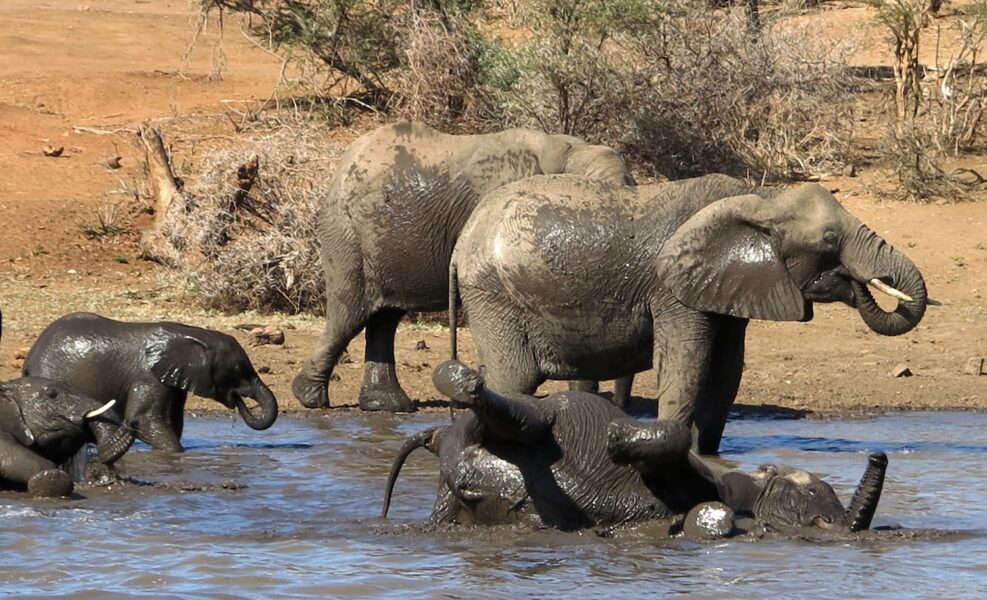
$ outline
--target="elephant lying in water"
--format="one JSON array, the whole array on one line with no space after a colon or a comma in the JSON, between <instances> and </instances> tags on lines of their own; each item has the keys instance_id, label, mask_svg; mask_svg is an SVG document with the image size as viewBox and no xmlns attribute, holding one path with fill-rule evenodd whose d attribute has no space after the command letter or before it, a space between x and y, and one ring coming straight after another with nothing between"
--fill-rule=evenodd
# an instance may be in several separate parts
<instances>
[{"instance_id":1,"label":"elephant lying in water","mask_svg":"<svg viewBox=\"0 0 987 600\"><path fill-rule=\"evenodd\" d=\"M247 425L256 430L268 429L279 414L276 397L258 375L242 347L233 337L216 331L170 322L140 323L120 322L89 313L74 313L57 319L43 331L28 353L22 371L24 376L40 376L68 383L76 389L101 401L118 400L115 409L126 421L135 423L138 438L160 451L181 452L183 448L180 442L184 423L184 409L188 392L216 400L228 408L236 408ZM254 398L260 406L256 409L248 408L243 398Z\"/></svg>"},{"instance_id":2,"label":"elephant lying in water","mask_svg":"<svg viewBox=\"0 0 987 600\"><path fill-rule=\"evenodd\" d=\"M325 331L292 384L293 395L307 408L329 407L328 386L335 364L350 341L366 327L364 376L358 399L361 410L414 411L414 403L400 387L395 371L394 335L402 316L410 311L438 311L448 304L448 263L460 231L482 195L505 184L540 173L575 174L616 185L635 183L620 156L610 147L589 144L577 138L527 129L511 129L491 134L449 135L419 124L404 122L381 127L354 140L340 161L320 211L317 231L326 283L327 311Z\"/></svg>"},{"instance_id":3,"label":"elephant lying in water","mask_svg":"<svg viewBox=\"0 0 987 600\"><path fill-rule=\"evenodd\" d=\"M506 397L486 388L480 375L456 361L446 361L433 374L434 385L458 407L471 409L449 426L436 428L414 435L400 449L387 482L383 512L386 517L395 480L405 459L415 448L424 447L438 455L441 464L439 493L431 519L433 523L496 524L521 523L565 529L614 526L667 518L690 511L694 506L715 500L724 504L732 513L790 533L808 533L835 530L848 533L869 528L881 494L887 461L883 454L874 454L849 507L845 509L830 486L811 474L782 467L765 467L751 475L720 467L692 452L690 431L680 422L660 421L647 424L631 419L601 397L578 391L563 392L540 399L521 395ZM732 518L726 531L734 530Z\"/></svg>"},{"instance_id":4,"label":"elephant lying in water","mask_svg":"<svg viewBox=\"0 0 987 600\"><path fill-rule=\"evenodd\" d=\"M72 476L57 466L71 459L86 443L96 443L99 461L110 466L127 451L135 438L133 430L119 422L109 409L113 406L113 400L104 405L64 384L41 378L25 377L0 383L0 487L26 488L34 496L66 496L72 493L74 487Z\"/></svg>"}]
</instances>

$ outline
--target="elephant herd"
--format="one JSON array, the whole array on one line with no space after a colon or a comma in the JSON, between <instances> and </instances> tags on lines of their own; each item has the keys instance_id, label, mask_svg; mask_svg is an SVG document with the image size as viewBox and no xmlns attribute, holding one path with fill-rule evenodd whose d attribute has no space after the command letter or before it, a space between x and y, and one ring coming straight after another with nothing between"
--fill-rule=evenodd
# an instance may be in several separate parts
<instances>
[{"instance_id":1,"label":"elephant herd","mask_svg":"<svg viewBox=\"0 0 987 600\"><path fill-rule=\"evenodd\" d=\"M617 151L572 137L519 129L481 135L446 135L419 124L401 123L378 128L355 141L343 156L319 214L317 232L326 283L326 329L290 388L297 399L308 408L328 407L330 375L350 340L366 329L366 353L359 403L361 410L407 412L415 407L395 376L394 335L407 312L450 310L452 358L456 356L457 307L465 308L478 352L479 372L452 359L436 368L432 381L455 407L469 409L450 425L415 434L399 450L386 485L384 515L403 462L414 448L429 448L440 460L440 483L431 523L520 523L569 529L617 526L684 515L681 528L715 538L760 528L852 532L869 528L881 491L888 459L881 453L872 455L859 487L846 508L826 483L804 471L769 465L752 474L726 469L713 460L741 380L748 320L808 321L815 303L840 301L856 309L870 329L881 335L901 335L918 325L929 301L922 275L911 261L846 211L826 189L813 183L789 189L761 187L722 175L638 186ZM28 354L21 379L0 385L0 478L41 496L71 493L72 479L57 467L87 442L96 442L100 461L111 465L137 437L159 450L179 451L187 393L216 399L258 430L273 425L278 403L233 337L177 323L124 323L89 314L73 314L51 323ZM634 374L653 368L658 380L658 421L639 422L622 411ZM570 391L538 399L531 394L546 380L570 380ZM617 379L613 403L593 393L598 380ZM893 312L878 307L869 286L898 299Z\"/></svg>"}]
</instances>

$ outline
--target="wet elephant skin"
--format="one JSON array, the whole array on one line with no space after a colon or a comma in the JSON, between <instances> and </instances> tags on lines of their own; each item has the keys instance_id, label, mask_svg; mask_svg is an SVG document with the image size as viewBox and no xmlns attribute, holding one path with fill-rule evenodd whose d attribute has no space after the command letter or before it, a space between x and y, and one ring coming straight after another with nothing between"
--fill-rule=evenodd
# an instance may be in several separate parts
<instances>
[{"instance_id":1,"label":"wet elephant skin","mask_svg":"<svg viewBox=\"0 0 987 600\"><path fill-rule=\"evenodd\" d=\"M460 231L482 194L534 174L549 173L575 174L619 185L634 183L622 159L609 147L591 145L571 136L551 135L529 129L512 129L488 135L448 135L419 124L399 123L378 128L355 141L340 160L329 193L321 207L317 229L326 281L327 311L326 329L292 384L293 393L305 407L316 408L329 406L328 384L337 360L351 339L366 327L366 354L359 403L363 410L414 411L414 404L401 388L394 370L394 332L406 312L443 310L448 301L448 264Z\"/></svg>"}]
</instances>

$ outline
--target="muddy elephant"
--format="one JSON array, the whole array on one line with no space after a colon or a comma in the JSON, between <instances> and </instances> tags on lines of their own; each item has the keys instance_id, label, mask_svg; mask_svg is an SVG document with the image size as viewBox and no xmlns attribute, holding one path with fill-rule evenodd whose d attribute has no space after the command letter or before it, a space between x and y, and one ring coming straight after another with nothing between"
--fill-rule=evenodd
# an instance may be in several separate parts
<instances>
[{"instance_id":1,"label":"muddy elephant","mask_svg":"<svg viewBox=\"0 0 987 600\"><path fill-rule=\"evenodd\" d=\"M112 320L92 313L75 313L59 318L46 328L29 351L22 370L23 375L44 377L68 383L76 389L101 401L118 400L115 410L124 420L135 424L138 438L160 451L182 452L181 440L184 422L184 409L188 393L216 400L228 408L236 408L248 427L259 430L267 429L275 422L278 412L277 398L258 375L246 353L234 338L221 332L170 322L131 323ZM254 399L259 406L252 408L246 406L245 398Z\"/></svg>"},{"instance_id":2,"label":"muddy elephant","mask_svg":"<svg viewBox=\"0 0 987 600\"><path fill-rule=\"evenodd\" d=\"M506 186L486 195L465 226L453 254L450 285L453 295L457 284L488 383L504 393L530 393L546 379L611 379L655 367L658 381L659 418L693 425L698 451L715 455L741 378L748 320L810 321L814 302L842 301L854 306L870 329L881 335L900 335L914 328L925 314L927 299L925 281L912 262L844 209L826 189L813 183L786 190L756 189L742 181L721 175L710 176L645 186L617 188L581 178L538 176ZM867 284L900 299L896 309L887 313L876 304Z\"/></svg>"},{"instance_id":3,"label":"muddy elephant","mask_svg":"<svg viewBox=\"0 0 987 600\"><path fill-rule=\"evenodd\" d=\"M783 467L766 466L751 474L725 468L694 453L689 428L677 421L640 422L630 418L600 396L578 391L561 392L541 399L523 395L504 396L488 388L477 372L456 361L447 361L434 370L433 380L439 391L450 398L455 407L470 409L451 425L431 429L411 437L399 450L386 484L383 516L388 512L393 487L405 459L415 448L424 447L439 456L441 483L430 522L490 525L519 523L567 530L611 527L669 518L687 513L698 505L716 502L724 504L728 522L720 531L723 536L754 528L740 519L794 534L851 533L869 528L881 495L888 458L882 454L873 454L862 480L846 509L832 488L813 474Z\"/></svg>"},{"instance_id":4,"label":"muddy elephant","mask_svg":"<svg viewBox=\"0 0 987 600\"><path fill-rule=\"evenodd\" d=\"M481 195L505 184L539 173L574 173L615 184L634 184L621 157L611 148L588 144L576 138L519 128L484 135L448 135L419 124L399 123L380 128L357 139L342 157L321 210L317 230L326 282L327 318L324 333L292 383L292 392L308 408L328 407L328 382L338 359L350 340L366 327L366 345L363 381L358 400L362 410L411 411L415 405L398 384L394 363L394 336L401 317L409 311L437 311L448 305L448 262L462 227Z\"/></svg>"},{"instance_id":5,"label":"muddy elephant","mask_svg":"<svg viewBox=\"0 0 987 600\"><path fill-rule=\"evenodd\" d=\"M110 466L127 451L135 439L133 430L120 422L109 410L115 404L112 400L103 405L64 384L43 378L23 377L15 380L0 383L0 487L25 488L31 495L43 497L69 496L74 488L72 476L58 466L70 460L86 443L96 443L99 461ZM2 315L0 315L0 332L2 332Z\"/></svg>"}]
</instances>

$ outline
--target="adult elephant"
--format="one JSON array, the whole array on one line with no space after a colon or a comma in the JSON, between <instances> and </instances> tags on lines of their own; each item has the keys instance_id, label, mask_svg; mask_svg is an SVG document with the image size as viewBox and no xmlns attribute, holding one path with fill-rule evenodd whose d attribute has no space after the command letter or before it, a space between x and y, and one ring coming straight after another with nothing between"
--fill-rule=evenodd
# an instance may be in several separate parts
<instances>
[{"instance_id":1,"label":"adult elephant","mask_svg":"<svg viewBox=\"0 0 987 600\"><path fill-rule=\"evenodd\" d=\"M291 385L294 395L306 408L328 407L328 382L338 359L350 340L366 327L366 345L363 381L358 399L362 410L411 411L415 406L400 386L395 373L394 338L399 321L408 311L433 311L445 308L448 297L448 263L461 229L482 195L510 182L541 173L577 174L616 184L634 184L623 161L612 148L588 144L576 138L519 128L485 135L447 135L420 124L398 123L377 129L356 140L342 157L319 215L318 236L326 280L327 322L322 336Z\"/></svg>"},{"instance_id":2,"label":"adult elephant","mask_svg":"<svg viewBox=\"0 0 987 600\"><path fill-rule=\"evenodd\" d=\"M113 405L112 401L104 405L64 384L42 378L25 377L0 383L0 487L26 488L31 495L47 497L71 495L74 487L72 477L58 466L70 460L86 443L96 443L99 461L111 465L129 449L135 438L133 430L122 424L109 410Z\"/></svg>"},{"instance_id":3,"label":"adult elephant","mask_svg":"<svg viewBox=\"0 0 987 600\"><path fill-rule=\"evenodd\" d=\"M758 188L721 174L647 186L619 188L579 178L535 177L500 188L485 197L463 229L452 259L452 285L458 285L489 384L503 393L531 393L544 379L610 379L654 367L658 378L659 418L696 425L697 448L703 454L715 454L742 375L745 333L749 319L805 322L813 317L812 302L843 301L856 308L868 327L882 335L900 335L914 328L925 314L927 297L924 279L912 262L841 207L827 190L814 183L783 191ZM883 312L868 290L868 283L900 299L895 311Z\"/></svg>"},{"instance_id":4,"label":"adult elephant","mask_svg":"<svg viewBox=\"0 0 987 600\"><path fill-rule=\"evenodd\" d=\"M278 409L276 397L258 375L240 344L232 337L220 332L172 322L131 323L113 320L91 313L73 313L60 318L46 328L29 351L22 370L24 376L39 376L65 382L81 392L101 401L117 400L116 410L126 421L135 423L138 438L160 451L182 452L181 438L184 422L184 409L188 392L216 400L228 408L236 408L248 427L260 430L269 428L276 420ZM251 410L244 398L254 399L259 405Z\"/></svg>"},{"instance_id":5,"label":"adult elephant","mask_svg":"<svg viewBox=\"0 0 987 600\"><path fill-rule=\"evenodd\" d=\"M708 529L705 533L727 536L760 524L794 534L849 534L870 528L881 494L888 460L882 453L874 454L853 497L846 509L830 486L809 472L776 466L764 466L752 474L726 469L692 453L689 429L680 422L662 421L647 424L631 419L601 397L578 391L561 392L542 399L522 395L504 396L486 387L481 376L461 363L449 360L434 371L434 385L458 407L470 409L451 425L428 430L411 437L399 450L387 482L383 512L386 517L393 487L405 458L417 447L426 447L440 458L440 484L431 522L492 525L516 523L564 529L619 526L691 513L697 505L719 502L718 527L709 532L711 511L685 525Z\"/></svg>"}]
</instances>

